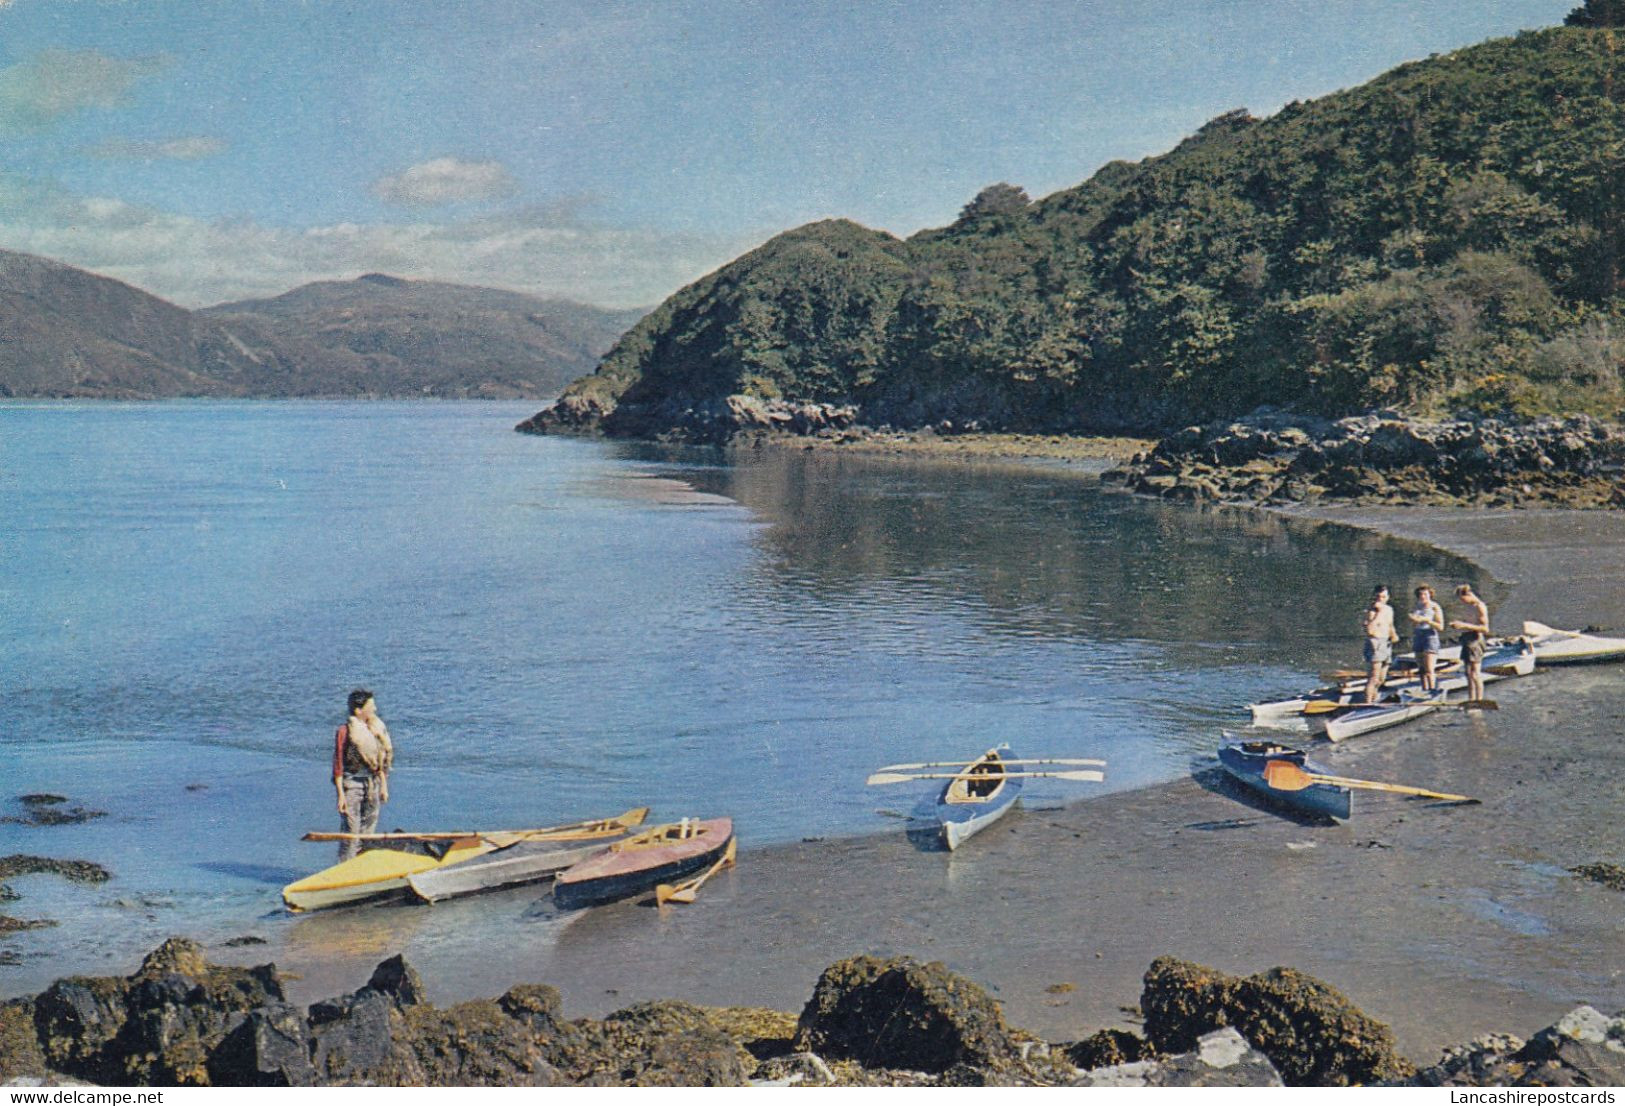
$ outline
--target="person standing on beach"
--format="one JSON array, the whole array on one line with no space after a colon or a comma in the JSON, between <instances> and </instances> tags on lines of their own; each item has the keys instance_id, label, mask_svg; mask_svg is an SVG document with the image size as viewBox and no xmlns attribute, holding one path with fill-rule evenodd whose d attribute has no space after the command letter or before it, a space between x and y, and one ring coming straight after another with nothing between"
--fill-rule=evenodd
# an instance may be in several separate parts
<instances>
[{"instance_id":1,"label":"person standing on beach","mask_svg":"<svg viewBox=\"0 0 1625 1106\"><path fill-rule=\"evenodd\" d=\"M1413 626L1413 650L1417 658L1421 690L1430 694L1437 690L1436 664L1441 645L1441 635L1445 627L1443 609L1434 599L1431 587L1424 584L1414 590L1416 605L1409 616Z\"/></svg>"},{"instance_id":2,"label":"person standing on beach","mask_svg":"<svg viewBox=\"0 0 1625 1106\"><path fill-rule=\"evenodd\" d=\"M1378 585L1374 590L1371 604L1363 614L1362 623L1365 640L1363 655L1369 669L1363 699L1368 704L1377 702L1392 659L1392 646L1399 639L1394 627L1394 612L1389 603L1390 590L1384 585Z\"/></svg>"},{"instance_id":3,"label":"person standing on beach","mask_svg":"<svg viewBox=\"0 0 1625 1106\"><path fill-rule=\"evenodd\" d=\"M375 832L382 804L388 801L388 774L393 764L393 746L387 728L377 713L373 693L366 689L355 689L348 697L348 720L336 729L333 762L333 779L337 794L337 809L341 816L341 833L366 834ZM339 862L347 861L358 853L360 843L352 837L339 842Z\"/></svg>"},{"instance_id":4,"label":"person standing on beach","mask_svg":"<svg viewBox=\"0 0 1625 1106\"><path fill-rule=\"evenodd\" d=\"M1489 613L1486 605L1474 592L1470 585L1462 584L1455 589L1456 597L1469 609L1468 619L1452 620L1449 627L1460 631L1461 657L1468 682L1468 700L1479 700L1483 698L1483 682L1481 664L1486 652L1489 629Z\"/></svg>"}]
</instances>

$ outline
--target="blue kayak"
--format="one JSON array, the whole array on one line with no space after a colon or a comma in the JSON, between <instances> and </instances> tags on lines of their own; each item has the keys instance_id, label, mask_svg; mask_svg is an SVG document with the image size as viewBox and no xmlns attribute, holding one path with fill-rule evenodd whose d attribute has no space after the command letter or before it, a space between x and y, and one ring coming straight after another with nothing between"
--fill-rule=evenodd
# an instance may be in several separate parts
<instances>
[{"instance_id":1,"label":"blue kayak","mask_svg":"<svg viewBox=\"0 0 1625 1106\"><path fill-rule=\"evenodd\" d=\"M935 803L934 814L941 827L942 841L949 850L956 849L960 843L995 822L1010 810L1019 796L1022 780L1008 776L1003 761L1015 757L1007 744L989 750L958 773L944 786Z\"/></svg>"},{"instance_id":2,"label":"blue kayak","mask_svg":"<svg viewBox=\"0 0 1625 1106\"><path fill-rule=\"evenodd\" d=\"M1266 766L1272 761L1282 761L1308 772L1326 775L1324 768L1307 759L1302 750L1265 740L1230 740L1220 747L1218 754L1221 766L1231 777L1272 801L1300 812L1345 821L1351 816L1351 789L1333 784L1312 783L1300 790L1289 790L1271 785L1265 776Z\"/></svg>"}]
</instances>

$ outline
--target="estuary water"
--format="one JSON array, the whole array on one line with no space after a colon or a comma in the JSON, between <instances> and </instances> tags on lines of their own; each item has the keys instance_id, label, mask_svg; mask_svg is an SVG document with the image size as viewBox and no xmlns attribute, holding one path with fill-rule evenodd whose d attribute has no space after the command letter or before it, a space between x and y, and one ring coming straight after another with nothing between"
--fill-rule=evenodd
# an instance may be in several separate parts
<instances>
[{"instance_id":1,"label":"estuary water","mask_svg":"<svg viewBox=\"0 0 1625 1106\"><path fill-rule=\"evenodd\" d=\"M1444 553L1342 529L1238 511L1189 509L1110 494L1068 469L921 464L801 451L691 452L512 433L535 404L374 402L32 403L0 405L0 851L98 862L114 877L91 887L41 875L16 879L5 913L59 924L0 938L0 995L28 992L68 972L121 972L172 932L214 940L283 925L277 889L331 861L332 846L300 843L304 830L337 828L329 770L332 735L352 686L373 688L399 749L382 828L448 829L538 826L652 804L655 819L732 814L744 846L893 831L929 784L865 789L864 776L883 763L968 757L1002 741L1026 756L1101 757L1110 762L1104 786L1031 780L1028 806L1065 802L1181 776L1210 757L1222 727L1242 724L1247 701L1312 683L1318 670L1358 661L1355 626L1372 582L1494 585ZM17 796L45 791L106 815L78 825L30 826Z\"/></svg>"}]
</instances>

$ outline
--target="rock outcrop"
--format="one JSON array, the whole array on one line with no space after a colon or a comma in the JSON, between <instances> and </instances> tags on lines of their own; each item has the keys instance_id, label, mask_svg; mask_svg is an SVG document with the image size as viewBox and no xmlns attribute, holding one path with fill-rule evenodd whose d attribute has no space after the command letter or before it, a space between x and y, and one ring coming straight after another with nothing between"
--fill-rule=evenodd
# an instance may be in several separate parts
<instances>
[{"instance_id":1,"label":"rock outcrop","mask_svg":"<svg viewBox=\"0 0 1625 1106\"><path fill-rule=\"evenodd\" d=\"M1210 1086L1351 1085L1589 1087L1625 1084L1625 1014L1606 1016L1584 1005L1528 1040L1497 1034L1446 1051L1439 1063L1420 1072L1394 1051L1392 1034L1322 982L1281 967L1242 979L1167 957L1154 962L1145 979L1143 1037L1121 1029L1103 1030L1077 1043L1052 1045L1006 1026L998 1006L982 988L935 963L859 956L826 968L801 1016L751 1008L710 1009L678 1001L644 1002L599 1018L564 1019L557 990L543 984L519 984L500 996L438 1008L428 1001L416 972L399 956L379 964L364 987L302 1008L288 1002L275 965L240 968L210 964L196 943L175 937L159 948L129 977L61 979L37 996L0 1002L0 1086L637 1086Z\"/></svg>"},{"instance_id":2,"label":"rock outcrop","mask_svg":"<svg viewBox=\"0 0 1625 1106\"><path fill-rule=\"evenodd\" d=\"M830 966L820 977L800 1018L795 1047L827 1057L854 1059L869 1067L895 1068L940 1073L962 1064L994 1069L1008 1064L1019 1054L998 1007L982 988L953 974L939 963L922 964L910 958L882 959L862 955Z\"/></svg>"},{"instance_id":3,"label":"rock outcrop","mask_svg":"<svg viewBox=\"0 0 1625 1106\"><path fill-rule=\"evenodd\" d=\"M1393 1034L1387 1026L1362 1013L1334 988L1290 968L1279 968L1240 979L1208 968L1165 956L1153 962L1146 975L1141 1002L1147 1039L1159 1054L1172 1055L1192 1051L1201 1035L1231 1025L1268 1057L1288 1085L1321 1086L1361 1085L1402 1080L1413 1074L1415 1067L1397 1053Z\"/></svg>"},{"instance_id":4,"label":"rock outcrop","mask_svg":"<svg viewBox=\"0 0 1625 1106\"><path fill-rule=\"evenodd\" d=\"M1418 1073L1414 1083L1425 1086L1599 1087L1625 1086L1625 1011L1608 1017L1590 1006L1582 1005L1526 1042L1505 1033L1478 1038L1468 1045L1447 1050L1439 1063Z\"/></svg>"},{"instance_id":5,"label":"rock outcrop","mask_svg":"<svg viewBox=\"0 0 1625 1106\"><path fill-rule=\"evenodd\" d=\"M1153 450L1103 478L1137 492L1171 499L1272 505L1340 499L1413 505L1431 504L1497 506L1539 503L1581 507L1625 506L1625 429L1587 416L1517 422L1477 419L1435 421L1407 418L1388 412L1330 421L1264 411L1240 421L1190 427L1164 438Z\"/></svg>"},{"instance_id":6,"label":"rock outcrop","mask_svg":"<svg viewBox=\"0 0 1625 1106\"><path fill-rule=\"evenodd\" d=\"M1143 1060L1088 1070L1073 1082L1073 1086L1094 1087L1260 1087L1283 1085L1279 1074L1265 1055L1253 1047L1234 1028L1224 1028L1199 1037L1192 1051L1158 1060Z\"/></svg>"}]
</instances>

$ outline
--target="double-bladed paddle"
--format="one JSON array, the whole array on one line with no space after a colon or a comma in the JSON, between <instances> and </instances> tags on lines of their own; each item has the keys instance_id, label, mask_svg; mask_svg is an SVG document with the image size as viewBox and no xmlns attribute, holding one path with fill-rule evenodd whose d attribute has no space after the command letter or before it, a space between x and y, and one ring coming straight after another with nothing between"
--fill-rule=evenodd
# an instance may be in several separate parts
<instances>
[{"instance_id":1,"label":"double-bladed paddle","mask_svg":"<svg viewBox=\"0 0 1625 1106\"><path fill-rule=\"evenodd\" d=\"M921 779L955 779L964 776L968 778L999 779L1053 778L1085 782L1101 782L1104 778L1104 773L1097 770L1080 770L1056 772L990 772L967 776L965 772L947 773L915 773L907 774L879 771L869 776L865 782L869 785L891 784Z\"/></svg>"},{"instance_id":2,"label":"double-bladed paddle","mask_svg":"<svg viewBox=\"0 0 1625 1106\"><path fill-rule=\"evenodd\" d=\"M995 764L994 761L984 761L979 758L974 760L949 762L926 762L885 766L876 772L898 772L934 768L966 768L981 763ZM1078 759L1044 758L1040 759L1000 758L996 763L1006 765L1014 764L1063 765L1105 767L1106 761L1098 759Z\"/></svg>"},{"instance_id":3,"label":"double-bladed paddle","mask_svg":"<svg viewBox=\"0 0 1625 1106\"><path fill-rule=\"evenodd\" d=\"M1479 804L1479 799L1402 785L1356 779L1310 772L1291 762L1282 760L1271 760L1266 763L1264 771L1265 780L1272 788L1285 791L1299 791L1318 783L1336 786L1378 790L1467 804Z\"/></svg>"}]
</instances>

